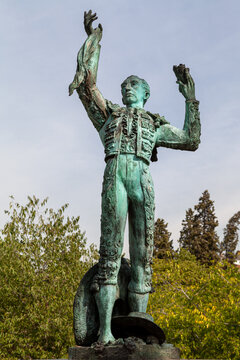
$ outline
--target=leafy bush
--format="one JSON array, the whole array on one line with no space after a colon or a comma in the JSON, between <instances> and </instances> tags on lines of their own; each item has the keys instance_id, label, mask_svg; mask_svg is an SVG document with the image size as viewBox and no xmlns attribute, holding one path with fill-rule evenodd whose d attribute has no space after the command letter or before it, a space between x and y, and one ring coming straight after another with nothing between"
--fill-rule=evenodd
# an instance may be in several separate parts
<instances>
[{"instance_id":1,"label":"leafy bush","mask_svg":"<svg viewBox=\"0 0 240 360\"><path fill-rule=\"evenodd\" d=\"M0 321L1 339L0 358L10 359L51 358L58 358L66 355L68 347L74 344L72 325L72 306L75 293L82 277L96 259L96 251L92 246L87 251L85 234L80 231L79 224L79 217L65 218L64 213L68 205L63 206L57 211L47 208L47 198L41 202L35 197L29 198L26 206L21 206L12 199L9 208L6 212L9 218L1 233L0 246Z\"/></svg>"},{"instance_id":2,"label":"leafy bush","mask_svg":"<svg viewBox=\"0 0 240 360\"><path fill-rule=\"evenodd\" d=\"M148 312L153 316L155 321L164 331L168 341L181 349L182 358L223 359L240 360L240 274L234 266L228 263L218 263L208 267L200 264L193 255L186 250L182 249L175 259L155 259L153 267L153 285L156 291L150 298L148 308Z\"/></svg>"},{"instance_id":3,"label":"leafy bush","mask_svg":"<svg viewBox=\"0 0 240 360\"><path fill-rule=\"evenodd\" d=\"M47 198L41 202L35 197L29 198L26 205L22 206L12 199L7 215L9 219L1 232L0 243L0 327L1 337L0 358L6 359L57 358L66 357L68 347L74 344L72 325L72 305L74 296L81 278L97 259L95 247L86 248L85 234L80 231L78 217L65 217L66 204L56 211L47 207ZM159 326L165 331L168 341L181 349L183 358L215 358L240 360L240 274L234 266L228 263L214 263L209 267L202 265L186 250L182 249L171 259L155 259L153 266L153 284L156 291L150 298L148 309Z\"/></svg>"}]
</instances>

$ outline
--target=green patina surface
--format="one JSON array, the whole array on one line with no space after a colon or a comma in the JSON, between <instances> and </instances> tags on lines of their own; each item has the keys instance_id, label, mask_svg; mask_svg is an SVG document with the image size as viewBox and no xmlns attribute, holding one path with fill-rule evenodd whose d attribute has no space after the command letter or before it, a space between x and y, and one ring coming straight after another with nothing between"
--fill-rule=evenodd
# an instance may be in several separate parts
<instances>
[{"instance_id":1,"label":"green patina surface","mask_svg":"<svg viewBox=\"0 0 240 360\"><path fill-rule=\"evenodd\" d=\"M100 323L100 333L99 340L105 343L114 341L110 326L113 307L117 294L116 289L118 273L120 268L125 226L127 215L129 220L129 241L131 265L131 279L128 286L128 300L130 311L145 312L151 287L151 262L153 247L154 213L154 192L152 179L149 170L149 162L157 160L157 147L164 147L183 150L196 151L200 142L200 121L198 108L199 103L195 98L195 85L188 68L181 64L173 67L179 86L179 90L186 99L186 109L184 125L182 130L171 125L161 116L144 110L144 106L150 95L150 88L146 81L136 76L130 76L122 83L121 88L124 107L112 103L104 98L97 87L96 82L102 32L102 25L93 30L92 23L97 17L89 11L84 17L84 24L88 37L78 54L76 75L69 88L70 95L76 90L84 106L91 121L98 132L104 147L106 165L103 182L100 251L100 258L98 266L98 271L92 282L92 288L98 308Z\"/></svg>"}]
</instances>

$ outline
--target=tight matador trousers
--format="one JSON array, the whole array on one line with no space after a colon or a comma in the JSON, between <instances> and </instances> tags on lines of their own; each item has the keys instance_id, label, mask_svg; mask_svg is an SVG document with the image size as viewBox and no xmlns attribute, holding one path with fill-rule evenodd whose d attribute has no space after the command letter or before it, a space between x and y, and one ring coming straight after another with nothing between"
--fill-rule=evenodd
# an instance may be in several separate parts
<instances>
[{"instance_id":1,"label":"tight matador trousers","mask_svg":"<svg viewBox=\"0 0 240 360\"><path fill-rule=\"evenodd\" d=\"M151 290L151 263L153 247L154 217L154 194L152 178L149 171L149 167L145 161L131 154L122 154L108 159L104 174L103 184L102 199L101 232L99 269L97 279L98 284L113 285L117 284L117 278L120 266L124 239L124 232L128 213L129 227L129 246L131 265L131 280L129 284L129 291L142 294L147 293Z\"/></svg>"}]
</instances>

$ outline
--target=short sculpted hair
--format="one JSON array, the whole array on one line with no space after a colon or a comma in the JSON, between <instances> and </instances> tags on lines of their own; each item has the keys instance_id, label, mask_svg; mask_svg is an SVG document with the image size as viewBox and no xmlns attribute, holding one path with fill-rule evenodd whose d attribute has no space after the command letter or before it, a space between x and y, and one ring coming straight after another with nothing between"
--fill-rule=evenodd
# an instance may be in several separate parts
<instances>
[{"instance_id":1,"label":"short sculpted hair","mask_svg":"<svg viewBox=\"0 0 240 360\"><path fill-rule=\"evenodd\" d=\"M129 79L134 79L134 78L141 82L144 89L149 96L148 97L150 96L150 89L149 85L144 79L140 78L139 77L135 75L130 75L132 76L127 77L123 82L121 85L121 88L125 82ZM144 106L147 100L146 98L144 101Z\"/></svg>"}]
</instances>

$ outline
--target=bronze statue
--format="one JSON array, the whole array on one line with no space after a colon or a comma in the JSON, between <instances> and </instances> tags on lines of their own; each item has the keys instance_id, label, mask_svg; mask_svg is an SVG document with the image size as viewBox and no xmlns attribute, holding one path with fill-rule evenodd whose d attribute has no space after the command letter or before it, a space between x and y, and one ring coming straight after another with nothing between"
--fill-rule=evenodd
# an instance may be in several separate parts
<instances>
[{"instance_id":1,"label":"bronze statue","mask_svg":"<svg viewBox=\"0 0 240 360\"><path fill-rule=\"evenodd\" d=\"M78 54L76 75L69 89L70 96L76 90L84 106L91 121L98 132L105 149L106 168L104 173L102 197L100 256L97 272L94 277L91 286L97 305L100 321L100 332L99 341L105 344L114 342L114 338L111 332L111 318L117 290L117 279L120 267L126 219L129 215L129 240L131 267L131 277L128 287L128 303L130 311L145 313L151 288L151 263L153 247L154 219L154 192L152 180L149 170L150 160L157 161L157 147L164 147L183 150L196 151L200 142L200 121L198 108L199 104L195 97L195 85L188 68L181 64L173 68L176 75L180 91L186 100L186 112L183 130L178 129L167 122L162 116L144 110L144 106L150 95L149 83L133 74L123 81L121 88L124 107L112 103L104 98L96 85L96 81L100 49L99 43L102 37L102 27L99 23L97 28L93 29L92 24L98 17L90 11L84 14L84 25L88 37Z\"/></svg>"}]
</instances>

